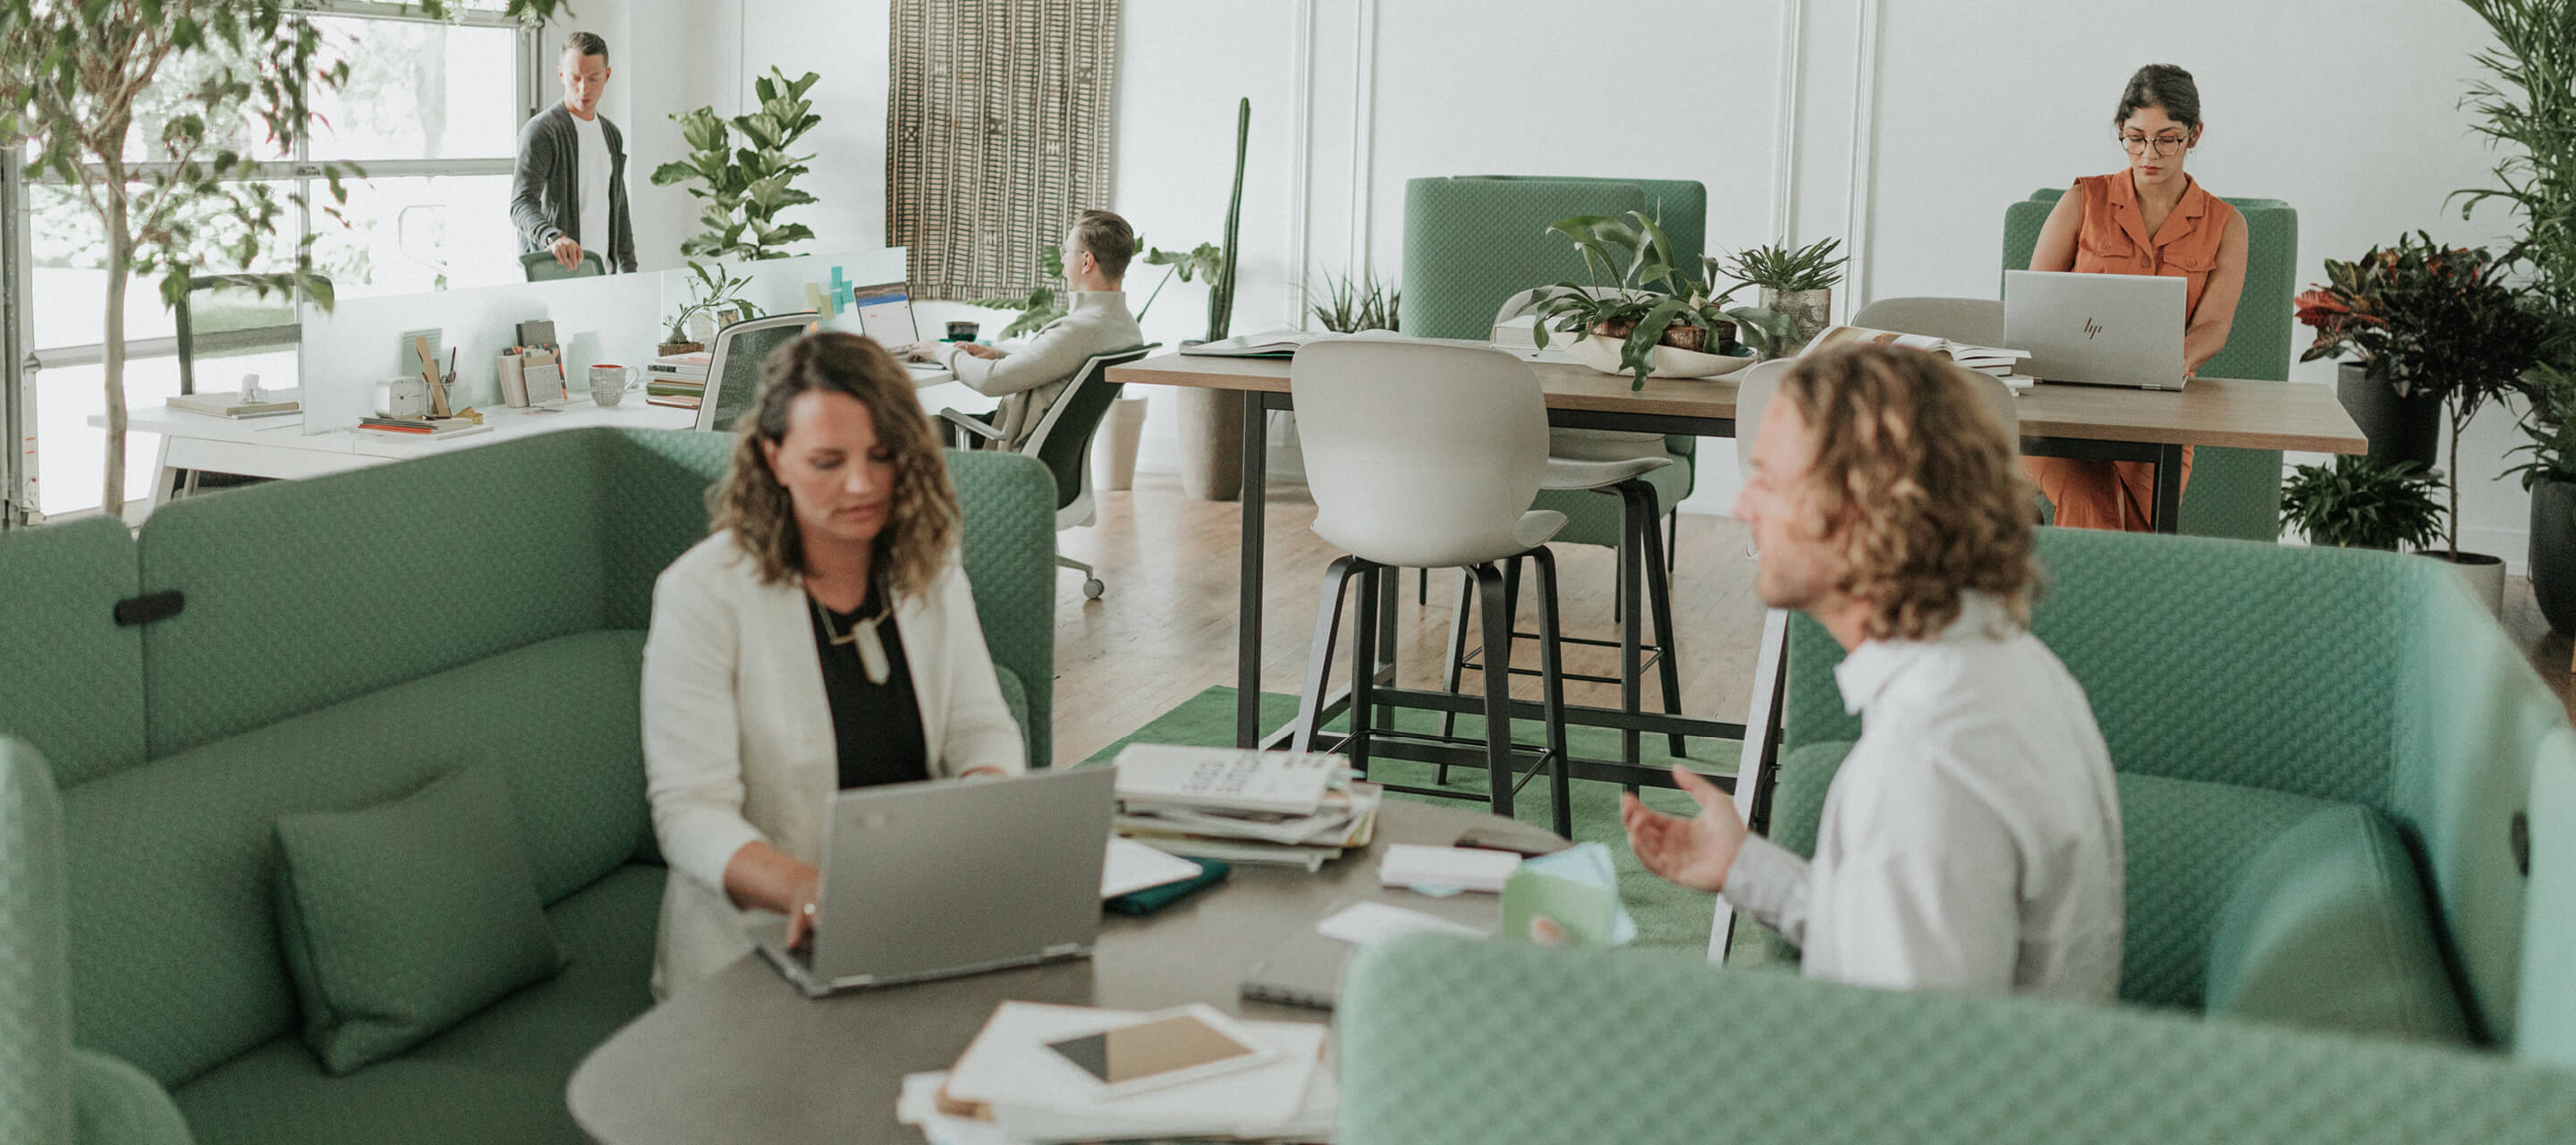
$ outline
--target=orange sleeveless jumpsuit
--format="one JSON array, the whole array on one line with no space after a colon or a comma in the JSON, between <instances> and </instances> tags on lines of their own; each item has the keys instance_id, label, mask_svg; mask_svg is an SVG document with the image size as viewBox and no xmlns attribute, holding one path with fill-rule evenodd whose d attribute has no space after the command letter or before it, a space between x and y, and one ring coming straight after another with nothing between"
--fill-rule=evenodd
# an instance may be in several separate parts
<instances>
[{"instance_id":1,"label":"orange sleeveless jumpsuit","mask_svg":"<svg viewBox=\"0 0 2576 1145\"><path fill-rule=\"evenodd\" d=\"M2083 196L2084 210L2072 269L2077 272L2176 276L2187 279L2186 326L2217 266L2221 242L2238 212L2190 179L2182 196L2155 236L2147 235L2130 174L2126 171L2079 179L2072 193ZM2154 463L2025 457L2024 468L2055 506L2055 523L2063 527L2150 531L2154 498ZM2195 451L2182 449L2182 479L2187 485Z\"/></svg>"}]
</instances>

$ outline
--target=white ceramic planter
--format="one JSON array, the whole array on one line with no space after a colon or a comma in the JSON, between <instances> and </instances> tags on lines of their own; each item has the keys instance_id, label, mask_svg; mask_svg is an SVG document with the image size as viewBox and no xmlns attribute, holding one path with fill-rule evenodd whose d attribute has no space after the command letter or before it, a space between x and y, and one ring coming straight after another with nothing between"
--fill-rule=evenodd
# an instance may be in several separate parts
<instances>
[{"instance_id":1,"label":"white ceramic planter","mask_svg":"<svg viewBox=\"0 0 2576 1145\"><path fill-rule=\"evenodd\" d=\"M1705 378L1725 375L1754 364L1755 358L1708 354L1660 345L1652 350L1653 368L1649 376L1672 378ZM1558 342L1575 361L1606 374L1628 373L1620 364L1620 344L1605 337L1595 336L1576 341Z\"/></svg>"}]
</instances>

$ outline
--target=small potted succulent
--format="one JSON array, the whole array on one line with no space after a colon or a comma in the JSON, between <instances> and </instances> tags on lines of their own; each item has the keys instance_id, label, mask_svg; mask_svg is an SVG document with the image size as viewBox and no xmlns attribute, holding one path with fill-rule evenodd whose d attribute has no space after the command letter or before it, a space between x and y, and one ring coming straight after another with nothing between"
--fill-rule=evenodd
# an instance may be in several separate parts
<instances>
[{"instance_id":1,"label":"small potted succulent","mask_svg":"<svg viewBox=\"0 0 2576 1145\"><path fill-rule=\"evenodd\" d=\"M1763 309L1787 316L1794 328L1794 344L1783 348L1782 353L1794 353L1830 325L1831 291L1840 281L1849 256L1839 255L1840 239L1827 238L1797 249L1775 242L1741 251L1724 267L1728 275L1760 288L1759 300Z\"/></svg>"},{"instance_id":2,"label":"small potted succulent","mask_svg":"<svg viewBox=\"0 0 2576 1145\"><path fill-rule=\"evenodd\" d=\"M2419 549L2437 542L2441 536L2441 506L2435 495L2444 487L2441 478L2410 461L2385 463L2361 456L2340 456L2330 466L2300 465L2283 485L2282 525L2302 531L2313 544L2397 551L2402 546Z\"/></svg>"},{"instance_id":3,"label":"small potted succulent","mask_svg":"<svg viewBox=\"0 0 2576 1145\"><path fill-rule=\"evenodd\" d=\"M2530 407L2519 427L2530 440L2512 451L2529 455L2529 460L2506 471L2519 476L2530 497L2529 574L2541 610L2555 633L2576 633L2576 370L2543 365L2528 372Z\"/></svg>"},{"instance_id":4,"label":"small potted succulent","mask_svg":"<svg viewBox=\"0 0 2576 1145\"><path fill-rule=\"evenodd\" d=\"M1633 388L1642 388L1647 376L1708 377L1731 372L1780 347L1775 336L1786 324L1773 313L1747 307L1727 308L1727 302L1744 284L1714 290L1720 271L1716 260L1703 257L1696 266L1684 265L1658 223L1640 211L1620 217L1577 216L1553 222L1547 230L1574 243L1585 265L1588 282L1564 281L1538 290L1532 302L1535 345L1547 349L1554 334L1571 334L1566 350L1578 360L1605 373L1629 373Z\"/></svg>"}]
</instances>

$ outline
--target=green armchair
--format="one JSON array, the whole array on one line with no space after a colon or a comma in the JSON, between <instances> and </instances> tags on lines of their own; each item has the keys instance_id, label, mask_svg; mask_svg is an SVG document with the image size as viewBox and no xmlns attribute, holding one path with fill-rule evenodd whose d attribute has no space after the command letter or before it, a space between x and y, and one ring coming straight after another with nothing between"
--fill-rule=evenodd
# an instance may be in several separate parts
<instances>
[{"instance_id":1,"label":"green armchair","mask_svg":"<svg viewBox=\"0 0 2576 1145\"><path fill-rule=\"evenodd\" d=\"M2249 232L2248 274L2226 347L2200 371L2208 377L2287 381L2292 360L2293 307L2298 249L2297 211L2278 199L2226 198L2246 219ZM2279 451L2200 446L2195 452L2192 474L2180 506L2178 531L2187 534L2267 541L2278 540L2283 457ZM2008 206L2005 216L2002 265L2004 270L2027 269L2042 225L2065 190L2045 189Z\"/></svg>"}]
</instances>

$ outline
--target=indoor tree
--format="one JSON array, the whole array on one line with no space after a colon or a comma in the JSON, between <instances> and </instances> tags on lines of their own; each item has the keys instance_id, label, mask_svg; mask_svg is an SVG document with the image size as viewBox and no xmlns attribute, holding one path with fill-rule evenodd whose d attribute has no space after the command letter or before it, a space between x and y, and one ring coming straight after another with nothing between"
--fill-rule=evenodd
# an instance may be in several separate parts
<instances>
[{"instance_id":1,"label":"indoor tree","mask_svg":"<svg viewBox=\"0 0 2576 1145\"><path fill-rule=\"evenodd\" d=\"M28 175L61 181L101 224L105 246L104 384L108 427L102 510L117 514L123 505L126 431L124 310L129 278L137 272L156 276L165 305L184 298L192 273L189 252L212 248L243 269L256 265L286 208L302 200L255 180L263 156L288 156L316 122L310 96L348 81L349 65L325 50L321 34L289 0L0 0L0 148L29 155ZM320 306L332 303L328 283L311 271L309 234L298 242L292 270L225 275L230 284L257 291L304 289ZM137 116L138 106L175 62L188 61L186 111L151 122ZM508 0L509 15L540 20L562 7L562 0ZM334 205L346 201L342 178L356 169L326 165L322 170ZM444 16L447 0L421 0L426 13Z\"/></svg>"},{"instance_id":2,"label":"indoor tree","mask_svg":"<svg viewBox=\"0 0 2576 1145\"><path fill-rule=\"evenodd\" d=\"M777 222L779 211L819 201L813 195L791 185L795 177L810 172L805 162L814 156L792 156L790 146L820 123L805 95L820 78L812 71L792 81L774 64L769 75L755 80L756 110L726 121L709 106L669 117L679 123L690 150L686 159L663 164L650 175L655 187L686 183L688 194L703 201L699 222L707 229L682 243L683 256L759 260L789 257L785 245L815 238L805 224ZM746 142L736 147L731 139L738 131Z\"/></svg>"}]
</instances>

